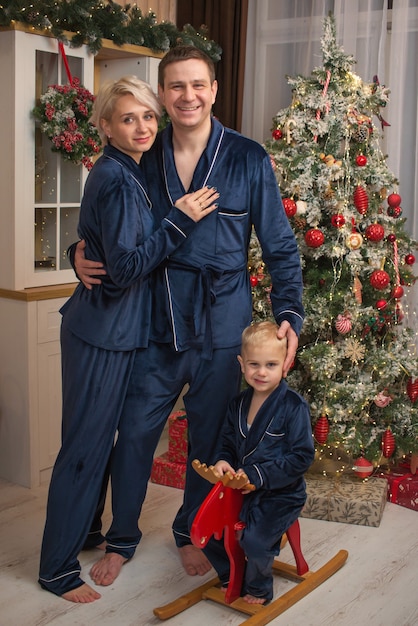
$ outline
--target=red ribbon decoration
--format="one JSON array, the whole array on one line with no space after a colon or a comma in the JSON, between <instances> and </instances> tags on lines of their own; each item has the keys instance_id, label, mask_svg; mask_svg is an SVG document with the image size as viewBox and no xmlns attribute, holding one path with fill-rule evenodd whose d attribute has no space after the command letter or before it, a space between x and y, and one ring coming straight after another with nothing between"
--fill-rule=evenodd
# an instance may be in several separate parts
<instances>
[{"instance_id":1,"label":"red ribbon decoration","mask_svg":"<svg viewBox=\"0 0 418 626\"><path fill-rule=\"evenodd\" d=\"M69 82L71 87L73 87L73 79L69 66L63 43L60 41L58 41L58 45L63 61L66 71L68 79Z\"/></svg>"}]
</instances>

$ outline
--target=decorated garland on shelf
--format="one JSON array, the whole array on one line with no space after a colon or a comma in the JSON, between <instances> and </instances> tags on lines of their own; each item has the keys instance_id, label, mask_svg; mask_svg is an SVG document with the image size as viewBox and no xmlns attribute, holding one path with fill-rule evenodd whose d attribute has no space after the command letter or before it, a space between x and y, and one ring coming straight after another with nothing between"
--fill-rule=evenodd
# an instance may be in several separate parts
<instances>
[{"instance_id":1,"label":"decorated garland on shelf","mask_svg":"<svg viewBox=\"0 0 418 626\"><path fill-rule=\"evenodd\" d=\"M20 0L11 0L0 5L0 26L7 27L18 21L36 30L47 31L64 43L68 43L73 47L80 47L85 44L93 55L101 50L103 38L110 40L116 45L130 44L147 47L156 52L165 52L178 44L192 45L203 50L215 63L220 60L222 52L220 46L208 38L205 26L201 26L201 32L196 31L190 24L185 25L180 32L173 23L166 22L157 23L155 14L151 10L144 16L136 4L122 6L110 0L33 0L29 2ZM68 40L68 32L73 33Z\"/></svg>"}]
</instances>

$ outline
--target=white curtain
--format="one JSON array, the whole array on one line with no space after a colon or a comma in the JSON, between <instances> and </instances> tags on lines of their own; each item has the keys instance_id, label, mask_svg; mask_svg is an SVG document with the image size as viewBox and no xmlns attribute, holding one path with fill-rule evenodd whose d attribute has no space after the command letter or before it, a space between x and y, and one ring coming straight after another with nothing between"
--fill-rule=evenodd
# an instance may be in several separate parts
<instances>
[{"instance_id":1,"label":"white curtain","mask_svg":"<svg viewBox=\"0 0 418 626\"><path fill-rule=\"evenodd\" d=\"M389 10L387 0L249 0L246 70L244 92L243 133L262 143L270 136L272 120L277 111L289 105L291 101L291 91L285 75L309 76L314 67L322 66L321 41L324 17L331 11L335 16L338 40L347 54L352 54L357 62L353 70L363 81L372 82L374 75L391 90L390 105L380 112L390 125L384 128L383 150L388 154L388 165L399 181L399 192L402 198L403 216L407 218L406 227L411 236L418 240L418 217L415 213L418 201L418 0L393 0L393 7Z\"/></svg>"}]
</instances>

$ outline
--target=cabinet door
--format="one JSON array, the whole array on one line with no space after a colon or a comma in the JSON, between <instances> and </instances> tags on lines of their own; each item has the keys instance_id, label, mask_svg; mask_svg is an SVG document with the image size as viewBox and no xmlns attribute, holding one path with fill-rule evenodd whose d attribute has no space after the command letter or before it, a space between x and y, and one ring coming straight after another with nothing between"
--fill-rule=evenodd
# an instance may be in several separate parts
<instances>
[{"instance_id":1,"label":"cabinet door","mask_svg":"<svg viewBox=\"0 0 418 626\"><path fill-rule=\"evenodd\" d=\"M43 472L52 468L61 444L61 409L62 405L61 390L61 362L60 341L53 341L38 345L38 382L39 404L39 458L41 481L50 478Z\"/></svg>"}]
</instances>

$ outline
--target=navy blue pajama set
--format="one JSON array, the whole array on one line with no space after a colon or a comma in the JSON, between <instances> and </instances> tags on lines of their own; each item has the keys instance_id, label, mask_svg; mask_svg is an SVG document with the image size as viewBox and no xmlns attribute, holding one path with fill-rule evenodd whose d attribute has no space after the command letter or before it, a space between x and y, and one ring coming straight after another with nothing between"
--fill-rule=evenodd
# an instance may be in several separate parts
<instances>
[{"instance_id":1,"label":"navy blue pajama set","mask_svg":"<svg viewBox=\"0 0 418 626\"><path fill-rule=\"evenodd\" d=\"M152 208L137 163L129 156L110 146L106 146L103 155L97 162L88 176L80 211L79 236L87 241L86 257L103 261L107 271L101 285L89 291L80 282L74 293L61 310L63 316L61 328L63 413L62 418L62 445L53 470L48 498L47 515L42 545L39 579L41 586L58 595L81 586L80 567L77 556L83 546L94 516L105 471L114 443L116 431L122 428L122 408L136 356L143 354L148 344L151 324L151 303L150 272L180 245L184 243L197 224L173 205L156 230Z\"/></svg>"},{"instance_id":2,"label":"navy blue pajama set","mask_svg":"<svg viewBox=\"0 0 418 626\"><path fill-rule=\"evenodd\" d=\"M309 408L305 400L288 386L283 378L279 385L264 402L256 415L250 428L246 425L253 392L252 388L247 389L230 403L222 433L220 449L216 460L225 460L236 470L243 469L256 490L244 496L240 519L246 524L239 541L247 557L242 594L248 594L270 601L273 596L272 561L279 554L281 537L298 517L306 499L305 482L303 475L314 459L314 451ZM203 550L216 570L223 585L227 585L230 573L229 561L222 542L212 538Z\"/></svg>"},{"instance_id":3,"label":"navy blue pajama set","mask_svg":"<svg viewBox=\"0 0 418 626\"><path fill-rule=\"evenodd\" d=\"M219 192L219 208L200 222L184 244L170 255L153 274L152 324L149 347L135 358L117 439L112 457L112 492L113 522L106 536L108 550L130 559L141 536L138 521L152 467L153 455L168 416L185 385L184 406L188 417L189 455L183 504L174 521L173 530L177 546L190 545L189 516L207 495L210 485L191 468L191 460L197 458L210 464L215 461L221 427L229 402L239 393L241 374L237 359L240 349L242 331L252 320L252 300L247 266L249 238L254 224L262 247L264 260L272 277L271 302L277 323L288 320L298 335L303 321L302 284L300 260L294 235L284 211L269 157L261 145L225 127L213 118L210 138L195 170L190 188L184 189L175 167L171 124L160 133L152 149L143 156L141 162L152 203L156 223L160 222L175 201L185 193L194 191L205 185L216 187Z\"/></svg>"}]
</instances>

